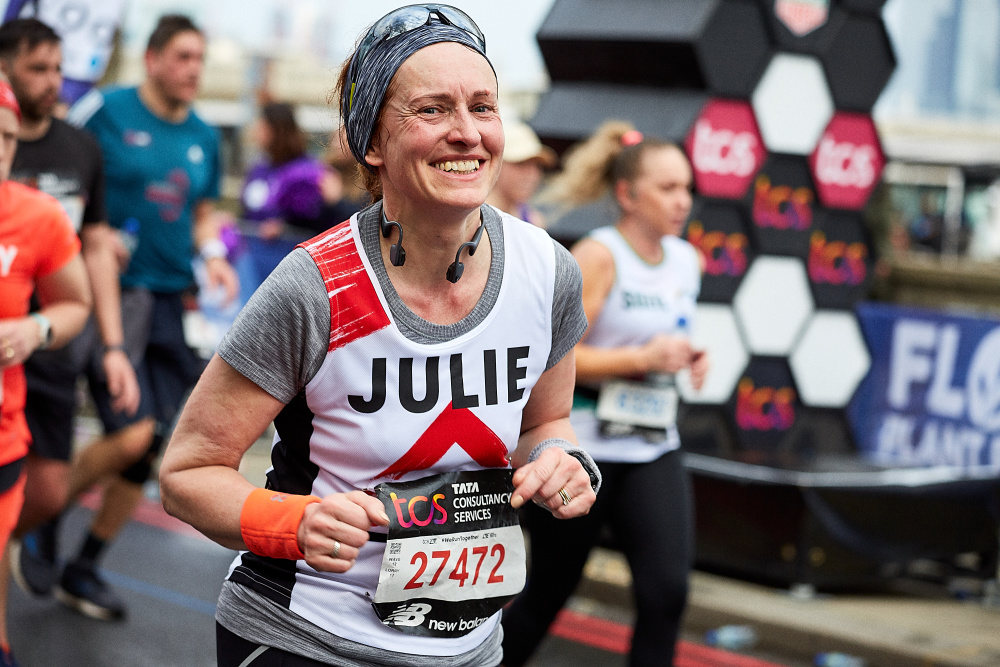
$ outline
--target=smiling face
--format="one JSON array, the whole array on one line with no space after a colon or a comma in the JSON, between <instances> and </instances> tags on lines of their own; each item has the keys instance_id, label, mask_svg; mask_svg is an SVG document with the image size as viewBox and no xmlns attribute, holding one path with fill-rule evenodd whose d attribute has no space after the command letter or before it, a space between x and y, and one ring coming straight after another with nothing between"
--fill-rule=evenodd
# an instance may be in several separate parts
<instances>
[{"instance_id":1,"label":"smiling face","mask_svg":"<svg viewBox=\"0 0 1000 667\"><path fill-rule=\"evenodd\" d=\"M485 58L461 44L445 42L423 48L407 59L395 74L367 158L367 162L379 170L387 206L397 215L417 210L433 214L472 212L484 202L500 171L504 139L498 108L496 77Z\"/></svg>"},{"instance_id":2,"label":"smiling face","mask_svg":"<svg viewBox=\"0 0 1000 667\"><path fill-rule=\"evenodd\" d=\"M650 229L662 235L680 235L692 206L692 171L687 159L679 149L671 146L647 149L642 156L640 173L633 182L619 181L616 188L616 193L623 212L642 221Z\"/></svg>"}]
</instances>

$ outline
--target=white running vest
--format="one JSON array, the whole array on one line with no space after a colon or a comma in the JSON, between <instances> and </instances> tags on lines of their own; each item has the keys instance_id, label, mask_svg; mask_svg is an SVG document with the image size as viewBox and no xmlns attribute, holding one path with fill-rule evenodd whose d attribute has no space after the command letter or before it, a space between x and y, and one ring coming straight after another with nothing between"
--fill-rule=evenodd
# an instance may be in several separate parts
<instances>
[{"instance_id":1,"label":"white running vest","mask_svg":"<svg viewBox=\"0 0 1000 667\"><path fill-rule=\"evenodd\" d=\"M551 345L555 258L553 243L544 231L503 214L504 273L497 301L483 322L463 336L442 344L418 344L400 334L359 238L358 215L305 244L327 284L331 307L330 345L324 363L305 389L305 405L297 408L311 424L302 443L293 443L278 430L271 461L290 475L314 474L309 492L321 498L336 492L371 489L382 481L408 481L447 471L509 466L508 456L517 446L523 408L546 365ZM317 573L302 560L285 576L273 571L283 563L243 553L237 558L230 578L262 592L269 588L278 592L271 597L314 624L342 638L386 650L425 655L456 655L477 647L494 631L499 613L462 638L446 639L407 635L382 625L374 613L369 596L374 596L385 544L370 541L361 551L354 567L345 574Z\"/></svg>"},{"instance_id":2,"label":"white running vest","mask_svg":"<svg viewBox=\"0 0 1000 667\"><path fill-rule=\"evenodd\" d=\"M613 256L616 274L615 281L598 317L590 326L582 342L597 347L609 348L642 345L658 333L670 335L689 335L700 289L701 271L697 252L691 244L675 236L665 236L662 240L664 259L656 265L651 265L639 257L615 227L609 226L593 230L588 237L606 246ZM598 461L641 463L654 460L664 453L680 447L680 441L675 427L671 427L664 442L651 444L639 436L604 438L598 433L598 421L593 410L574 410L571 421L582 446Z\"/></svg>"}]
</instances>

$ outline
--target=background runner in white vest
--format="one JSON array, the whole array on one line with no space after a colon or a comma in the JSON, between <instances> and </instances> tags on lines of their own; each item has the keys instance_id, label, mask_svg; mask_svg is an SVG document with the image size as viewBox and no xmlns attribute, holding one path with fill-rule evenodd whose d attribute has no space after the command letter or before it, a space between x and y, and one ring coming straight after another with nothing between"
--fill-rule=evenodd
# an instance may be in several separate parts
<instances>
[{"instance_id":1,"label":"background runner in white vest","mask_svg":"<svg viewBox=\"0 0 1000 667\"><path fill-rule=\"evenodd\" d=\"M182 415L160 470L164 507L222 544L239 550L217 607L218 665L498 665L501 660L499 611L468 618L459 614L495 585L496 598L509 594L523 563L513 542L477 542L520 532L508 522L483 531L468 530L532 499L563 520L587 513L594 500L599 473L575 442L569 420L575 369L572 350L585 329L578 267L544 232L482 204L499 173L504 148L495 76L485 54L485 39L470 18L448 5L422 5L398 9L372 25L343 69L338 88L347 138L375 204L292 252L258 290L211 361ZM272 419L277 427L266 491L255 488L237 472L239 460ZM393 538L392 527L448 529L422 553L407 553L415 538ZM397 486L386 505L368 493L391 482L425 484L408 497ZM381 580L393 574L392 556L406 576L390 587ZM446 605L459 615L427 620ZM399 591L413 590L413 603L400 598ZM389 606L379 614L372 602Z\"/></svg>"},{"instance_id":2,"label":"background runner in white vest","mask_svg":"<svg viewBox=\"0 0 1000 667\"><path fill-rule=\"evenodd\" d=\"M670 665L687 593L687 578L693 554L690 491L678 448L680 443L668 409L661 415L645 414L649 405L669 404L673 374L689 368L693 387L700 388L709 367L706 354L691 347L688 338L700 285L700 259L694 247L679 238L691 207L692 171L682 151L673 144L646 139L624 122L608 122L570 156L565 171L552 186L569 203L579 204L610 189L622 212L615 225L597 229L572 248L582 270L584 308L592 327L576 348L578 390L572 420L581 444L598 462L604 480L601 494L587 517L555 523L547 513L528 507L526 519L531 537L531 564L527 586L504 616L505 666L524 665L577 583L587 559L605 524L609 525L629 561L633 577L637 617L630 658L631 665ZM620 408L617 421L601 420L595 411L598 395L603 403L610 392ZM658 426L650 428L650 416L663 418Z\"/></svg>"}]
</instances>

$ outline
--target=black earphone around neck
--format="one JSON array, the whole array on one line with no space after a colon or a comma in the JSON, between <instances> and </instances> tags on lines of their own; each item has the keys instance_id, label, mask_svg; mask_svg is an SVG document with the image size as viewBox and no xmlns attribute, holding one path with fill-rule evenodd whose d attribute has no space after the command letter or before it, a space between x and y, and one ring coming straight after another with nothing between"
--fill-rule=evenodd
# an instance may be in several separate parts
<instances>
[{"instance_id":1,"label":"black earphone around neck","mask_svg":"<svg viewBox=\"0 0 1000 667\"><path fill-rule=\"evenodd\" d=\"M394 226L399 234L397 241L389 246L389 259L392 265L399 267L404 265L406 257L405 250L402 245L403 233L402 226L396 221L388 220L383 210L381 215L380 226L381 233L384 238L389 238ZM476 231L472 240L461 245L456 254L456 260L447 268L446 279L452 283L457 283L462 277L464 270L464 265L461 261L461 255L464 249L468 248L470 256L474 255L480 243L485 224L481 213L480 224Z\"/></svg>"},{"instance_id":2,"label":"black earphone around neck","mask_svg":"<svg viewBox=\"0 0 1000 667\"><path fill-rule=\"evenodd\" d=\"M406 256L405 250L402 246L403 231L401 225L395 221L388 221L383 211L381 215L380 227L382 236L388 239L394 226L398 231L399 236L396 242L390 246L389 257L391 264L398 267L404 265Z\"/></svg>"},{"instance_id":3,"label":"black earphone around neck","mask_svg":"<svg viewBox=\"0 0 1000 667\"><path fill-rule=\"evenodd\" d=\"M449 267L447 271L446 277L450 282L455 283L462 277L464 270L464 264L460 261L462 252L465 248L469 248L469 255L472 256L476 251L480 242L484 227L484 219L481 214L481 220L472 240L461 245L456 254L456 259Z\"/></svg>"}]
</instances>

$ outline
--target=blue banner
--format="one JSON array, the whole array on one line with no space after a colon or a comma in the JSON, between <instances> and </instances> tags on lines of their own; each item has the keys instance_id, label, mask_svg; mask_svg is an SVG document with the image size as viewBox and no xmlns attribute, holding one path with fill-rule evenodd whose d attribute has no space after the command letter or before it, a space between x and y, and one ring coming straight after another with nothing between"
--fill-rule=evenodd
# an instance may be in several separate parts
<instances>
[{"instance_id":1,"label":"blue banner","mask_svg":"<svg viewBox=\"0 0 1000 667\"><path fill-rule=\"evenodd\" d=\"M1000 319L952 314L881 304L861 304L857 310L860 325L871 354L872 367L848 407L848 416L861 454L881 464L904 466L952 466L975 471L1000 473Z\"/></svg>"}]
</instances>

